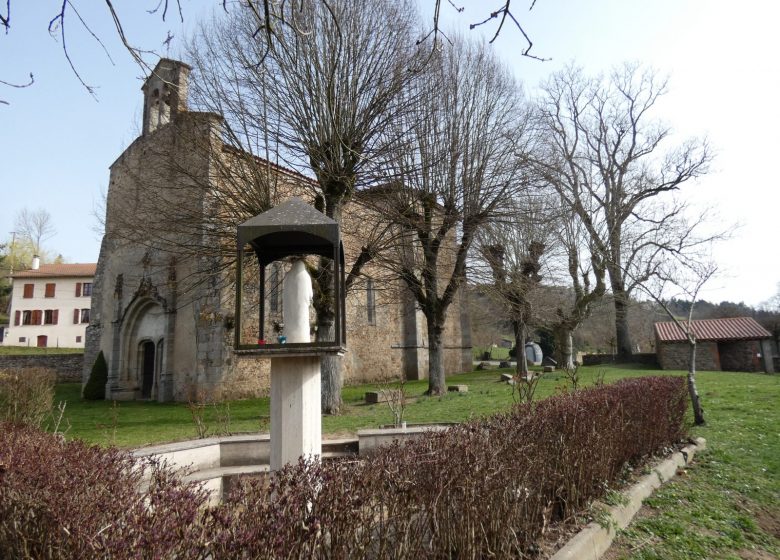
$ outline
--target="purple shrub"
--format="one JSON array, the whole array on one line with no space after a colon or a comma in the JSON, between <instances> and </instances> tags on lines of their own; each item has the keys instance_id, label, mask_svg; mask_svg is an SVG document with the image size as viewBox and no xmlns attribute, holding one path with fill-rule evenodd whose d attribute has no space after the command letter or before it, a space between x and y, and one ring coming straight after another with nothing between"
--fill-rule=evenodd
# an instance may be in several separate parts
<instances>
[{"instance_id":1,"label":"purple shrub","mask_svg":"<svg viewBox=\"0 0 780 560\"><path fill-rule=\"evenodd\" d=\"M121 558L150 557L207 558L398 558L516 558L528 554L551 523L569 519L619 477L624 468L681 441L685 436L686 390L683 377L645 377L553 397L536 403L518 405L510 412L472 421L402 445L387 446L366 460L302 461L266 478L243 478L219 507L207 508L203 491L182 482L165 467L149 463L143 471L124 453L72 443L60 444L51 436L30 430L6 429L0 438L0 557Z\"/></svg>"},{"instance_id":2,"label":"purple shrub","mask_svg":"<svg viewBox=\"0 0 780 560\"><path fill-rule=\"evenodd\" d=\"M191 558L188 547L197 545L201 526L195 522L207 497L197 486L185 483L169 469L155 462L141 463L119 449L103 449L76 441L65 443L56 436L30 428L3 424L0 429L0 558L127 558L180 556Z\"/></svg>"}]
</instances>

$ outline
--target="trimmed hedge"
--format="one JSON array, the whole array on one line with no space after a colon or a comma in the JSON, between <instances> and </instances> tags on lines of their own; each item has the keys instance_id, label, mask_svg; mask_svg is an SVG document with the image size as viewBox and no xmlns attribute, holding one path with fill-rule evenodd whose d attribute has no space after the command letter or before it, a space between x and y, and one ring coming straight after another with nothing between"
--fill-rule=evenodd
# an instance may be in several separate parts
<instances>
[{"instance_id":1,"label":"trimmed hedge","mask_svg":"<svg viewBox=\"0 0 780 560\"><path fill-rule=\"evenodd\" d=\"M141 494L142 472L125 453L72 443L52 445L55 436L3 427L0 437L0 557L75 557L286 558L453 558L513 558L532 553L540 536L551 523L568 519L598 497L626 468L681 441L687 435L684 421L687 399L684 377L646 377L561 395L484 419L475 420L403 445L391 445L366 460L302 461L265 479L244 478L220 506L207 508L204 494L193 485L182 483L163 466L152 464L144 467L154 483Z\"/></svg>"}]
</instances>

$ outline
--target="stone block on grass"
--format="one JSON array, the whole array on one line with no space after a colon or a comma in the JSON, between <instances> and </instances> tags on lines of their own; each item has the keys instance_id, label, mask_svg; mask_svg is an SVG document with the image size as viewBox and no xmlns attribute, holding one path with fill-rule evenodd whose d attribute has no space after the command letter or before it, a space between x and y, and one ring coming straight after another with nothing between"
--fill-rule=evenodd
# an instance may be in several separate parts
<instances>
[{"instance_id":1,"label":"stone block on grass","mask_svg":"<svg viewBox=\"0 0 780 560\"><path fill-rule=\"evenodd\" d=\"M392 389L388 390L374 391L365 392L364 399L367 404L374 404L397 401L401 398L401 393L400 389Z\"/></svg>"}]
</instances>

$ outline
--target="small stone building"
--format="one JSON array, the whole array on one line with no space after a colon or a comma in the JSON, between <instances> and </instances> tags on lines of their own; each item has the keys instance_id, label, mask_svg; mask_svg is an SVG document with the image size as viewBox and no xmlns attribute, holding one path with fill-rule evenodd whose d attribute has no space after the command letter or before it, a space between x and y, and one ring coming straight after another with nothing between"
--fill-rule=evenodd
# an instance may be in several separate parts
<instances>
[{"instance_id":1,"label":"small stone building","mask_svg":"<svg viewBox=\"0 0 780 560\"><path fill-rule=\"evenodd\" d=\"M692 321L692 328L696 338L696 370L722 371L773 372L773 346L770 333L752 318L747 317L699 320ZM673 322L657 322L654 326L658 362L662 369L673 370L684 370L688 368L690 350L686 335L680 327Z\"/></svg>"},{"instance_id":2,"label":"small stone building","mask_svg":"<svg viewBox=\"0 0 780 560\"><path fill-rule=\"evenodd\" d=\"M181 62L162 58L144 85L143 132L110 167L105 227L95 279L85 355L84 382L99 351L103 352L108 364L107 399L185 400L205 396L243 397L261 394L269 389L269 361L233 351L235 309L234 270L216 255L235 254L235 227L259 211L247 215L247 198L253 196L272 206L294 195L312 204L317 184L298 172L261 159L226 142L222 115L188 110L187 101L189 67ZM347 294L347 352L341 361L344 382L392 378L419 379L427 375L428 357L426 324L409 291L397 281L387 284L378 266L369 264ZM447 375L472 368L470 326L458 299L450 307L444 333L444 367ZM366 215L367 208L353 201L343 209L341 228L348 268L361 252L364 241L381 216ZM285 270L275 263L266 269L267 321L281 318L280 286Z\"/></svg>"}]
</instances>

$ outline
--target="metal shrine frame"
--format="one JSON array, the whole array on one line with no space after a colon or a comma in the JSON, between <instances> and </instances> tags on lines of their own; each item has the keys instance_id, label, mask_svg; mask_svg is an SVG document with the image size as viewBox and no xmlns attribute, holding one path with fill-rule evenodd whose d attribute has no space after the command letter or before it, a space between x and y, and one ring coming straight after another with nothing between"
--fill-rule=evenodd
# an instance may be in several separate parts
<instances>
[{"instance_id":1,"label":"metal shrine frame","mask_svg":"<svg viewBox=\"0 0 780 560\"><path fill-rule=\"evenodd\" d=\"M298 198L292 198L265 212L260 214L238 226L237 232L236 299L234 350L238 351L270 355L315 355L344 352L346 343L345 280L345 257L338 224L333 220ZM247 244L254 250L259 267L259 311L258 340L265 340L265 269L267 265L288 257L314 255L330 259L333 263L333 291L335 295L335 339L331 341L314 341L307 343L285 343L241 344L243 268Z\"/></svg>"}]
</instances>

